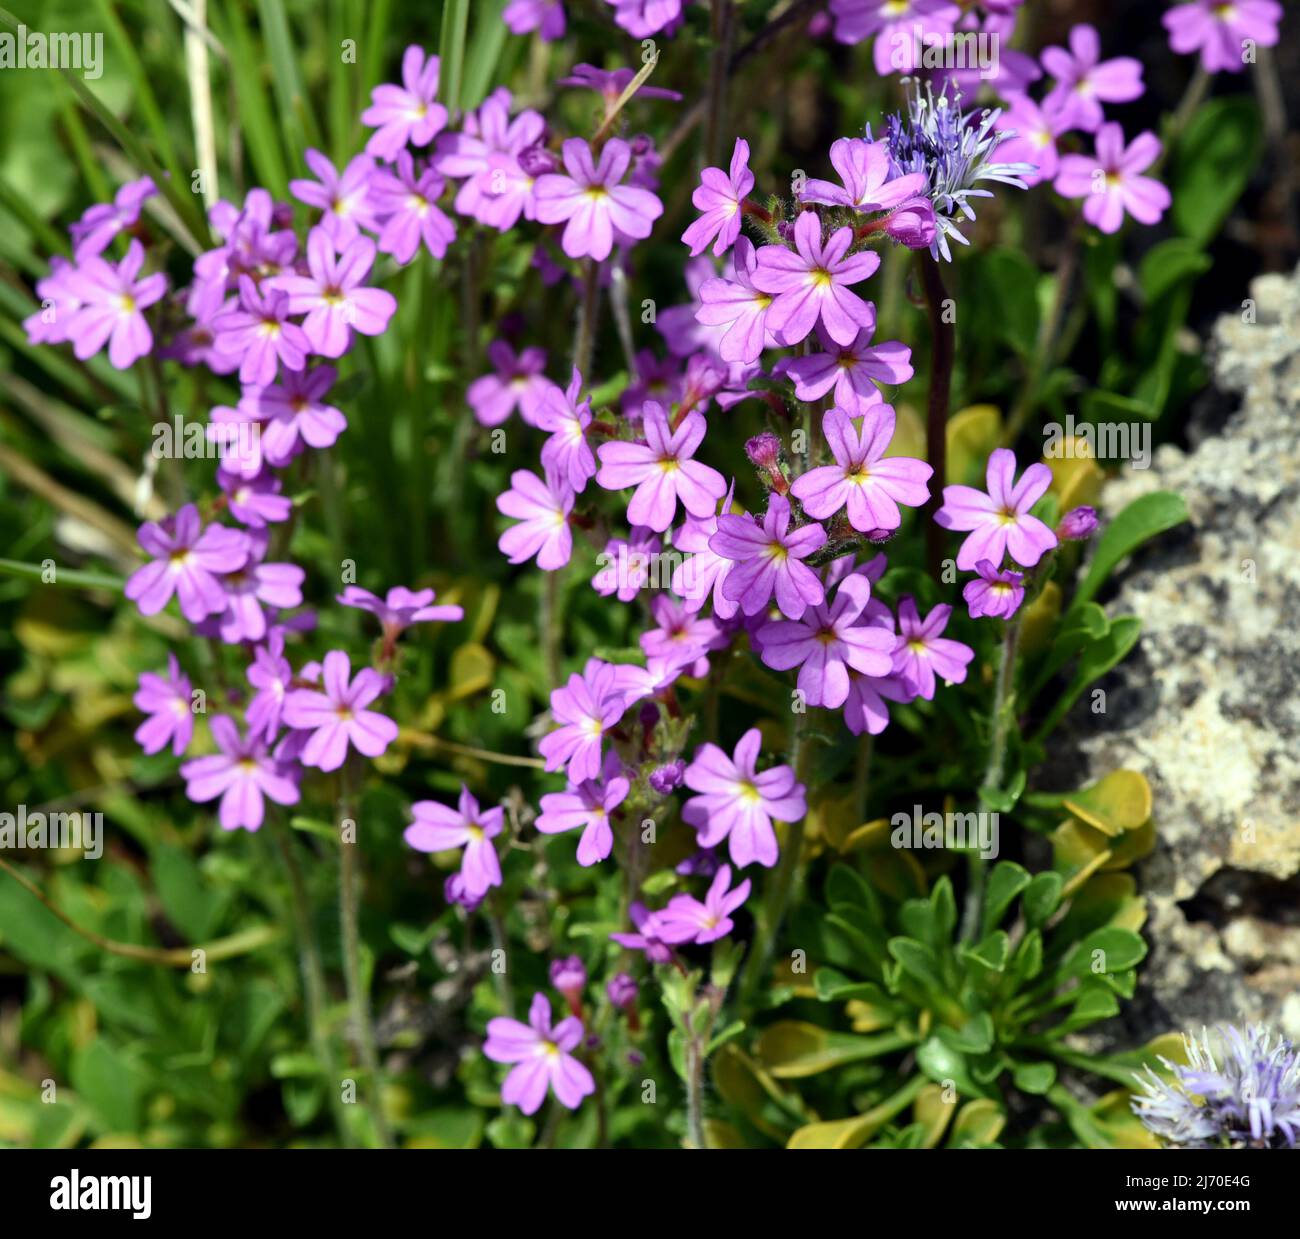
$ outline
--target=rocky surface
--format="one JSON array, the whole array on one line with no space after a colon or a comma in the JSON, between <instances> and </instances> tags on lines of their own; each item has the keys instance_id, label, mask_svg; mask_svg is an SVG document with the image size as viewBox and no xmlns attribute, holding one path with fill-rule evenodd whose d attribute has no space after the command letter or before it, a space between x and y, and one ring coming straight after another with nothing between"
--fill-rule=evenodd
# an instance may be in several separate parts
<instances>
[{"instance_id":1,"label":"rocky surface","mask_svg":"<svg viewBox=\"0 0 1300 1239\"><path fill-rule=\"evenodd\" d=\"M1108 713L1086 718L1076 736L1089 782L1121 766L1140 770L1152 784L1159 843L1135 873L1151 910L1146 932L1153 947L1127 1018L1134 1039L1227 1019L1267 1019L1300 1041L1300 276L1261 276L1251 285L1255 322L1239 314L1220 318L1208 345L1216 387L1234 411L1225 421L1193 423L1188 452L1167 445L1156 452L1150 470L1126 472L1103 492L1104 515L1113 515L1135 497L1155 489L1175 490L1187 499L1192 523L1166 535L1120 570L1107 611L1140 616L1144 631L1137 650L1107 679Z\"/></svg>"}]
</instances>

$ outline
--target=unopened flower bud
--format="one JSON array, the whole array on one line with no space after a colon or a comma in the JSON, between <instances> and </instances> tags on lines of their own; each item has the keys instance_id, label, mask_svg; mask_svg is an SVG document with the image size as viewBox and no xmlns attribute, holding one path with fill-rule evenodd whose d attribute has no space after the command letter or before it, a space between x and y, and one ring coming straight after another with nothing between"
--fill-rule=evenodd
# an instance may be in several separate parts
<instances>
[{"instance_id":1,"label":"unopened flower bud","mask_svg":"<svg viewBox=\"0 0 1300 1239\"><path fill-rule=\"evenodd\" d=\"M648 781L652 789L660 795L665 796L669 794L681 785L684 776L685 764L679 760L659 766L648 775Z\"/></svg>"},{"instance_id":2,"label":"unopened flower bud","mask_svg":"<svg viewBox=\"0 0 1300 1239\"><path fill-rule=\"evenodd\" d=\"M1089 506L1079 506L1066 513L1059 522L1056 532L1060 540L1084 540L1092 536L1098 526L1098 518L1095 509Z\"/></svg>"}]
</instances>

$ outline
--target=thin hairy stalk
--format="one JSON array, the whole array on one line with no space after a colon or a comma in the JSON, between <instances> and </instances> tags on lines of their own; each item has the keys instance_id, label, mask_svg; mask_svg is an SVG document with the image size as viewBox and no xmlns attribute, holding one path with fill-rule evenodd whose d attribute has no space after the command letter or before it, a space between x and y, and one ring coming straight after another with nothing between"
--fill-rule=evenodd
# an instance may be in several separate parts
<instances>
[{"instance_id":1,"label":"thin hairy stalk","mask_svg":"<svg viewBox=\"0 0 1300 1239\"><path fill-rule=\"evenodd\" d=\"M399 732L397 744L419 749L428 752L442 752L477 759L494 764L525 768L544 769L545 765L543 759L520 755L507 754L450 741L430 733L403 728Z\"/></svg>"},{"instance_id":2,"label":"thin hairy stalk","mask_svg":"<svg viewBox=\"0 0 1300 1239\"><path fill-rule=\"evenodd\" d=\"M1028 418L1036 409L1039 389L1052 364L1078 263L1080 248L1081 227L1077 219L1070 227L1058 264L1053 299L1047 316L1041 323L1031 363L1002 435L1003 446L1010 446L1018 439Z\"/></svg>"},{"instance_id":3,"label":"thin hairy stalk","mask_svg":"<svg viewBox=\"0 0 1300 1239\"><path fill-rule=\"evenodd\" d=\"M772 959L776 941L794 885L801 857L804 832L804 820L790 823L784 846L767 888L761 927L746 963L740 989L742 1005L748 1008L758 986L766 974ZM788 762L797 779L806 784L802 767L807 751L804 739L806 711L794 714Z\"/></svg>"},{"instance_id":4,"label":"thin hairy stalk","mask_svg":"<svg viewBox=\"0 0 1300 1239\"><path fill-rule=\"evenodd\" d=\"M320 953L312 923L311 908L301 868L294 853L291 838L276 830L275 840L289 880L309 1034L314 1053L326 1078L330 1109L342 1144L351 1145L352 1137L339 1088L339 1075L326 1021L326 987Z\"/></svg>"},{"instance_id":5,"label":"thin hairy stalk","mask_svg":"<svg viewBox=\"0 0 1300 1239\"><path fill-rule=\"evenodd\" d=\"M1019 614L1005 623L1004 636L1001 648L992 718L992 729L986 767L980 790L982 804L988 804L988 794L1000 791L1004 773L1008 735L1014 712L1014 681L1019 629ZM976 851L968 854L968 882L960 934L962 941L970 941L979 937L982 901L988 864Z\"/></svg>"},{"instance_id":6,"label":"thin hairy stalk","mask_svg":"<svg viewBox=\"0 0 1300 1239\"><path fill-rule=\"evenodd\" d=\"M195 963L195 952L202 952L207 962L231 958L257 950L277 940L282 932L275 925L258 925L229 936L202 945L171 948L153 948L109 939L79 925L64 912L34 883L0 856L0 870L6 873L41 903L59 920L72 931L98 948L113 955L143 963L176 968L189 968Z\"/></svg>"},{"instance_id":7,"label":"thin hairy stalk","mask_svg":"<svg viewBox=\"0 0 1300 1239\"><path fill-rule=\"evenodd\" d=\"M344 971L351 1025L361 1063L368 1077L367 1105L380 1147L392 1148L391 1135L383 1112L381 1070L374 1032L368 991L363 983L359 926L359 889L357 827L353 811L353 800L349 763L345 762L339 776L338 820L340 825L351 823L351 841L346 836L349 831L343 830L339 842L339 902Z\"/></svg>"},{"instance_id":8,"label":"thin hairy stalk","mask_svg":"<svg viewBox=\"0 0 1300 1239\"><path fill-rule=\"evenodd\" d=\"M942 569L943 531L933 519L942 504L943 490L946 483L946 435L955 347L955 329L949 313L948 295L937 260L927 252L921 252L918 258L928 311L932 346L926 429L927 460L934 472L930 482L930 496L922 511L926 532L927 564L931 574L937 577Z\"/></svg>"}]
</instances>

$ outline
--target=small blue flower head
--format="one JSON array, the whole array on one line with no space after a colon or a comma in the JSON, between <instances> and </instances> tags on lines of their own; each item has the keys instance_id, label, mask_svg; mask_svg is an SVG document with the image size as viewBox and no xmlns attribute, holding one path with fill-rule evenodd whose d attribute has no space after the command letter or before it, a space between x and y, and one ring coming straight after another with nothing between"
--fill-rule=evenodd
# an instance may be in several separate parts
<instances>
[{"instance_id":1,"label":"small blue flower head","mask_svg":"<svg viewBox=\"0 0 1300 1239\"><path fill-rule=\"evenodd\" d=\"M1300 1054L1288 1040L1259 1025L1240 1030L1231 1025L1212 1031L1203 1030L1200 1039L1184 1036L1188 1060L1186 1065L1160 1061L1173 1078L1157 1075L1149 1068L1135 1078L1144 1095L1134 1098L1133 1109L1144 1125L1168 1144L1187 1148L1295 1148L1300 1137Z\"/></svg>"},{"instance_id":2,"label":"small blue flower head","mask_svg":"<svg viewBox=\"0 0 1300 1239\"><path fill-rule=\"evenodd\" d=\"M1014 130L995 131L994 125L1001 114L1000 109L961 110L959 97L949 98L946 88L936 97L931 86L916 85L910 95L906 119L896 112L885 121L884 140L888 142L893 164L891 178L919 172L928 176L928 195L934 207L937 227L931 254L951 262L949 239L965 245L969 243L958 227L958 219L972 220L976 218L970 199L993 197L993 191L976 187L981 182L998 182L1025 190L1024 176L1035 171L1031 164L997 162L992 158L998 146L1016 135ZM865 135L873 141L869 124Z\"/></svg>"}]
</instances>

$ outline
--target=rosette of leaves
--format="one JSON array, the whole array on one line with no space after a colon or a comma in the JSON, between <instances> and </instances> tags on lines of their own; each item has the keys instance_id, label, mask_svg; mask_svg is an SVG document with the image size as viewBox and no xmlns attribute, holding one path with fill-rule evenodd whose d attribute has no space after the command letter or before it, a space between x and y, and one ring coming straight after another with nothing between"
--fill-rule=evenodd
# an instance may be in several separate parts
<instances>
[{"instance_id":1,"label":"rosette of leaves","mask_svg":"<svg viewBox=\"0 0 1300 1239\"><path fill-rule=\"evenodd\" d=\"M799 1010L763 1029L750 1057L731 1046L715 1069L718 1089L740 1115L739 1124L795 1147L932 1147L942 1140L959 1147L1087 1144L1106 1148L1145 1143L1121 1112L1136 1067L1155 1058L1150 1049L1122 1056L1089 1052L1074 1036L1119 1013L1121 1001L1131 996L1146 945L1138 933L1145 911L1128 875L1099 873L1069 892L1060 872L1032 873L1017 863L1002 860L989 871L975 934L963 938L951 881L945 874L926 891L922 872L886 852L865 861L872 879L843 861L830 868L821 905L807 901L787 939L802 945L780 998ZM1121 1084L1120 1094L1098 1098L1098 1082Z\"/></svg>"}]
</instances>

